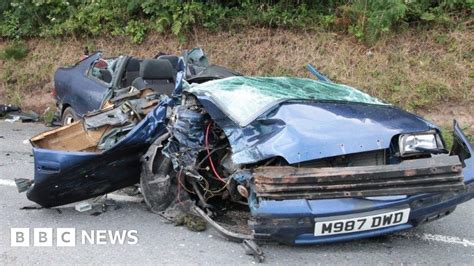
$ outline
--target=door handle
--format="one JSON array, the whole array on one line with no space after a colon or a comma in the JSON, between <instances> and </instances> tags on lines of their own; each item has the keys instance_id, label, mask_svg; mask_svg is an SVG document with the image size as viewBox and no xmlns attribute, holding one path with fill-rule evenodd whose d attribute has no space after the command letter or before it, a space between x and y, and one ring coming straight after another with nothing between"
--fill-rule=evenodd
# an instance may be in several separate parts
<instances>
[{"instance_id":1,"label":"door handle","mask_svg":"<svg viewBox=\"0 0 474 266\"><path fill-rule=\"evenodd\" d=\"M39 161L38 164L38 168L37 166L38 171L42 172L43 173L59 173L60 171L60 164L56 162L48 161Z\"/></svg>"}]
</instances>

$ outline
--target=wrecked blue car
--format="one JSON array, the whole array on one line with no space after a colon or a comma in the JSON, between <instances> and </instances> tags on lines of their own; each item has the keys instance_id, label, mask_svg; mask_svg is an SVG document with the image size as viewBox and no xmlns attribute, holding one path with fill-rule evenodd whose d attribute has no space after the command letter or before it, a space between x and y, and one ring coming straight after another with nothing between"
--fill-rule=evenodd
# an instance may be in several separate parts
<instances>
[{"instance_id":1,"label":"wrecked blue car","mask_svg":"<svg viewBox=\"0 0 474 266\"><path fill-rule=\"evenodd\" d=\"M153 59L145 59L133 56L125 55L107 58L99 51L83 57L80 61L73 65L58 68L54 75L54 87L53 94L56 101L57 109L56 119L60 121L63 126L78 120L87 113L101 109L112 94L120 93L121 90L126 90L131 86L142 89L145 84L155 89L158 85L163 94L170 96L173 91L177 75L180 70L188 81L201 83L213 79L234 76L239 74L220 66L210 64L203 50L198 47L184 52L182 59L186 64L186 70L180 69L180 57L173 55L159 54Z\"/></svg>"},{"instance_id":2,"label":"wrecked blue car","mask_svg":"<svg viewBox=\"0 0 474 266\"><path fill-rule=\"evenodd\" d=\"M313 244L356 239L403 231L450 214L461 203L474 197L474 148L462 132L458 124L454 123L454 144L449 152L438 127L420 117L402 110L348 86L334 83L325 78L317 80L288 77L255 77L236 76L203 82L199 84L180 79L170 96L149 88L132 89L109 100L107 107L70 125L41 134L31 139L35 160L35 179L27 194L28 198L47 208L90 198L139 182L145 202L152 211L173 219L179 211L196 213L230 239L242 241L274 241L291 244ZM248 231L235 233L213 219L230 206L243 206L248 215Z\"/></svg>"}]
</instances>

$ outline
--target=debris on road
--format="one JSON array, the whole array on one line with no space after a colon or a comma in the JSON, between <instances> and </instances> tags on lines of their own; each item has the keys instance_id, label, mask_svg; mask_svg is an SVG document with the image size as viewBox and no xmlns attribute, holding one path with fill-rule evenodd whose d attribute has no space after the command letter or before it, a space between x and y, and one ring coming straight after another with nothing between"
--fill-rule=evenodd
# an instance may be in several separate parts
<instances>
[{"instance_id":1,"label":"debris on road","mask_svg":"<svg viewBox=\"0 0 474 266\"><path fill-rule=\"evenodd\" d=\"M84 212L88 211L92 209L92 204L88 203L90 202L84 201L82 202L78 202L80 203L75 204L75 210L79 212Z\"/></svg>"},{"instance_id":2,"label":"debris on road","mask_svg":"<svg viewBox=\"0 0 474 266\"><path fill-rule=\"evenodd\" d=\"M19 193L21 193L27 191L33 184L34 183L33 180L24 178L15 178L14 180Z\"/></svg>"},{"instance_id":3,"label":"debris on road","mask_svg":"<svg viewBox=\"0 0 474 266\"><path fill-rule=\"evenodd\" d=\"M20 121L20 117L18 116L12 116L14 117L5 119L6 122L13 123L19 121Z\"/></svg>"},{"instance_id":4,"label":"debris on road","mask_svg":"<svg viewBox=\"0 0 474 266\"><path fill-rule=\"evenodd\" d=\"M16 112L20 111L21 110L18 106L10 104L0 104L0 117L4 117L7 113Z\"/></svg>"},{"instance_id":5,"label":"debris on road","mask_svg":"<svg viewBox=\"0 0 474 266\"><path fill-rule=\"evenodd\" d=\"M8 122L13 123L18 121L25 122L35 122L39 121L39 115L32 111L27 112L23 112L20 107L10 104L0 104L0 118L6 118L5 121Z\"/></svg>"}]
</instances>

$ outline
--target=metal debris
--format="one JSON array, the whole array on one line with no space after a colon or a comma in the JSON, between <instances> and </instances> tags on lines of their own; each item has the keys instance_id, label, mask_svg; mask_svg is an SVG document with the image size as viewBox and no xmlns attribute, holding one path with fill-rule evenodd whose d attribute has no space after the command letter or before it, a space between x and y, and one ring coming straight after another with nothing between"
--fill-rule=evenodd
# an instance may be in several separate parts
<instances>
[{"instance_id":1,"label":"metal debris","mask_svg":"<svg viewBox=\"0 0 474 266\"><path fill-rule=\"evenodd\" d=\"M78 202L80 203L75 204L75 210L79 212L84 212L88 211L92 209L92 204L88 203L90 202L84 201L82 202Z\"/></svg>"}]
</instances>

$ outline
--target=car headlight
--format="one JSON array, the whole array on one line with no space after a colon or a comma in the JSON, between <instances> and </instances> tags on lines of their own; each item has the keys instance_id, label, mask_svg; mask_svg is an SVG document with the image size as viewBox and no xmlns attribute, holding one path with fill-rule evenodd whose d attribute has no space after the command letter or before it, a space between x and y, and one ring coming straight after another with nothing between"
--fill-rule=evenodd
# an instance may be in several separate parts
<instances>
[{"instance_id":1,"label":"car headlight","mask_svg":"<svg viewBox=\"0 0 474 266\"><path fill-rule=\"evenodd\" d=\"M426 153L439 153L439 151L445 151L441 140L438 134L434 133L421 133L419 134L406 134L400 135L399 144L400 152L401 156L413 155L417 154Z\"/></svg>"}]
</instances>

